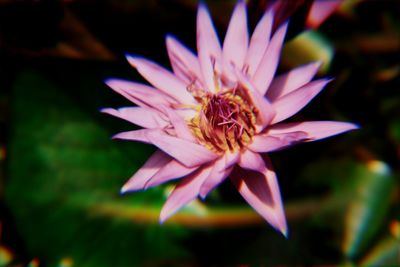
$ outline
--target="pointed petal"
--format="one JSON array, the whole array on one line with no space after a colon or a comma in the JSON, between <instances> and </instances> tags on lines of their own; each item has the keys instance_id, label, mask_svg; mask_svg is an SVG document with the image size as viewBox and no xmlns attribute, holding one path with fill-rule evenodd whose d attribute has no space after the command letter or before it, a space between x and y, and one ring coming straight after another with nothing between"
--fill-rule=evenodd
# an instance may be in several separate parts
<instances>
[{"instance_id":1,"label":"pointed petal","mask_svg":"<svg viewBox=\"0 0 400 267\"><path fill-rule=\"evenodd\" d=\"M178 113L171 109L164 106L165 110L165 111L169 118L171 123L174 127L177 137L188 141L195 142L196 139L195 139L187 125L187 124L184 119Z\"/></svg>"},{"instance_id":2,"label":"pointed petal","mask_svg":"<svg viewBox=\"0 0 400 267\"><path fill-rule=\"evenodd\" d=\"M198 196L200 188L203 182L208 176L213 166L208 167L204 167L198 170L194 173L183 179L182 183L179 183L169 196L161 211L160 216L160 221L161 223L178 211L182 207L187 204Z\"/></svg>"},{"instance_id":3,"label":"pointed petal","mask_svg":"<svg viewBox=\"0 0 400 267\"><path fill-rule=\"evenodd\" d=\"M269 162L267 164L260 173L260 171L245 170L241 168L237 168L231 173L230 178L237 188L239 192L248 203L266 220L275 228L280 231L283 235L287 236L287 226L282 203L277 179L274 171L273 171Z\"/></svg>"},{"instance_id":4,"label":"pointed petal","mask_svg":"<svg viewBox=\"0 0 400 267\"><path fill-rule=\"evenodd\" d=\"M127 56L127 59L132 66L135 67L140 74L155 87L182 103L189 104L194 102L192 95L188 92L185 84L170 72L163 68L159 65L153 62L143 58L135 57L131 56Z\"/></svg>"},{"instance_id":5,"label":"pointed petal","mask_svg":"<svg viewBox=\"0 0 400 267\"><path fill-rule=\"evenodd\" d=\"M201 186L200 193L200 197L204 199L208 194L210 192L222 182L231 172L238 159L239 159L239 154L237 153L229 153L229 152L215 162L214 166L210 174L205 180L203 184Z\"/></svg>"},{"instance_id":6,"label":"pointed petal","mask_svg":"<svg viewBox=\"0 0 400 267\"><path fill-rule=\"evenodd\" d=\"M240 71L236 69L236 75L238 79L244 88L247 89L247 92L251 99L252 103L257 110L257 123L261 126L261 130L265 128L265 127L269 125L275 115L275 112L272 106L266 98L262 95L259 92L251 83Z\"/></svg>"},{"instance_id":7,"label":"pointed petal","mask_svg":"<svg viewBox=\"0 0 400 267\"><path fill-rule=\"evenodd\" d=\"M144 84L116 79L106 79L106 84L118 93L122 95L132 102L140 106L145 107L152 107L156 109L160 105L169 106L173 104L178 102L162 92L157 90L152 87L144 85Z\"/></svg>"},{"instance_id":8,"label":"pointed petal","mask_svg":"<svg viewBox=\"0 0 400 267\"><path fill-rule=\"evenodd\" d=\"M305 85L311 81L314 76L321 65L321 62L312 62L314 63L307 64L296 68L284 74L279 76L272 81L271 85L266 94L267 98L272 102L277 99Z\"/></svg>"},{"instance_id":9,"label":"pointed petal","mask_svg":"<svg viewBox=\"0 0 400 267\"><path fill-rule=\"evenodd\" d=\"M253 77L253 76L256 71L267 48L270 41L270 38L273 21L273 13L271 9L264 14L262 18L258 23L252 35L246 57L246 61L245 65L247 66L247 73L249 77Z\"/></svg>"},{"instance_id":10,"label":"pointed petal","mask_svg":"<svg viewBox=\"0 0 400 267\"><path fill-rule=\"evenodd\" d=\"M197 57L188 49L177 40L173 37L169 35L166 39L166 43L168 54L174 73L183 81L187 84L189 84L195 80L202 79L202 75Z\"/></svg>"},{"instance_id":11,"label":"pointed petal","mask_svg":"<svg viewBox=\"0 0 400 267\"><path fill-rule=\"evenodd\" d=\"M279 62L281 50L285 36L288 24L285 23L277 30L271 40L253 77L252 76L252 81L254 85L263 96L267 91L274 76Z\"/></svg>"},{"instance_id":12,"label":"pointed petal","mask_svg":"<svg viewBox=\"0 0 400 267\"><path fill-rule=\"evenodd\" d=\"M215 65L219 63L221 56L221 47L209 13L206 7L203 3L200 3L198 10L197 17L197 47L199 60L201 69L203 74L204 84L207 90L213 92L215 91L214 76L214 69Z\"/></svg>"},{"instance_id":13,"label":"pointed petal","mask_svg":"<svg viewBox=\"0 0 400 267\"><path fill-rule=\"evenodd\" d=\"M269 129L269 134L273 135L282 134L298 131L303 132L307 134L307 141L313 141L339 134L351 130L360 128L355 124L346 122L326 121L309 121L307 122L289 123L285 123L279 124L272 126L270 130Z\"/></svg>"},{"instance_id":14,"label":"pointed petal","mask_svg":"<svg viewBox=\"0 0 400 267\"><path fill-rule=\"evenodd\" d=\"M246 6L244 0L239 0L234 9L227 31L223 46L223 57L229 64L233 63L238 69L242 69L244 62L248 46L248 38L249 40L247 24Z\"/></svg>"},{"instance_id":15,"label":"pointed petal","mask_svg":"<svg viewBox=\"0 0 400 267\"><path fill-rule=\"evenodd\" d=\"M121 194L129 191L142 190L149 179L159 170L172 159L162 151L159 150L154 153L136 173L125 183L121 190Z\"/></svg>"},{"instance_id":16,"label":"pointed petal","mask_svg":"<svg viewBox=\"0 0 400 267\"><path fill-rule=\"evenodd\" d=\"M307 26L314 28L316 28L332 14L339 6L343 0L331 0L327 1L315 0L312 5L307 17L306 22Z\"/></svg>"},{"instance_id":17,"label":"pointed petal","mask_svg":"<svg viewBox=\"0 0 400 267\"><path fill-rule=\"evenodd\" d=\"M244 169L256 170L257 171L261 172L264 170L265 166L264 162L260 154L252 152L251 150L246 150L240 154L238 165Z\"/></svg>"},{"instance_id":18,"label":"pointed petal","mask_svg":"<svg viewBox=\"0 0 400 267\"><path fill-rule=\"evenodd\" d=\"M112 139L116 139L134 141L138 141L146 143L151 143L151 142L147 136L147 133L154 131L160 131L157 129L139 129L141 130L137 130L122 132L117 134L112 137Z\"/></svg>"},{"instance_id":19,"label":"pointed petal","mask_svg":"<svg viewBox=\"0 0 400 267\"><path fill-rule=\"evenodd\" d=\"M276 112L276 116L272 120L271 124L275 124L288 118L295 114L299 111L311 101L323 88L331 80L321 79L309 83L306 85L276 100L272 105Z\"/></svg>"},{"instance_id":20,"label":"pointed petal","mask_svg":"<svg viewBox=\"0 0 400 267\"><path fill-rule=\"evenodd\" d=\"M186 167L182 164L175 160L172 160L165 165L147 181L145 185L145 189L149 188L150 187L156 186L174 179L180 178L189 174L199 168L197 167L192 167L190 168Z\"/></svg>"},{"instance_id":21,"label":"pointed petal","mask_svg":"<svg viewBox=\"0 0 400 267\"><path fill-rule=\"evenodd\" d=\"M147 136L148 140L152 143L171 156L179 161L187 167L194 167L211 161L217 158L217 154L198 144L194 143L175 137L168 135L161 131L148 132Z\"/></svg>"},{"instance_id":22,"label":"pointed petal","mask_svg":"<svg viewBox=\"0 0 400 267\"><path fill-rule=\"evenodd\" d=\"M308 135L306 132L298 131L292 131L284 133L278 134L273 135L269 130L267 134L254 136L252 142L248 147L251 151L262 153L270 152L282 149L300 142L308 141Z\"/></svg>"},{"instance_id":23,"label":"pointed petal","mask_svg":"<svg viewBox=\"0 0 400 267\"><path fill-rule=\"evenodd\" d=\"M162 118L159 112L151 108L143 107L125 107L123 108L119 108L118 110L110 108L106 108L101 110L101 112L123 119L128 121L134 124L141 126L145 128L162 128L168 125L168 122Z\"/></svg>"}]
</instances>

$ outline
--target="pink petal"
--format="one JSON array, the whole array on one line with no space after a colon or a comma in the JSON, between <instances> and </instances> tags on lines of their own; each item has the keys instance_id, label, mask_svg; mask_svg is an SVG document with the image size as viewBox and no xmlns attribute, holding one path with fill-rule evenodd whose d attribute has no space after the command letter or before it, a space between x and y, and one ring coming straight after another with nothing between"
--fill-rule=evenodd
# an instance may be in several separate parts
<instances>
[{"instance_id":1,"label":"pink petal","mask_svg":"<svg viewBox=\"0 0 400 267\"><path fill-rule=\"evenodd\" d=\"M356 124L344 122L328 121L308 121L310 122L289 123L285 123L279 124L272 126L270 130L269 129L269 134L275 135L280 134L284 134L290 132L298 131L307 133L307 141L313 141L328 137L342 133L351 130L357 129L359 128Z\"/></svg>"},{"instance_id":2,"label":"pink petal","mask_svg":"<svg viewBox=\"0 0 400 267\"><path fill-rule=\"evenodd\" d=\"M159 65L153 62L146 59L137 57L127 56L127 59L132 66L136 68L141 75L154 86L175 99L182 103L189 104L195 102L192 96L187 90L187 85L185 84L170 72L166 70Z\"/></svg>"},{"instance_id":3,"label":"pink petal","mask_svg":"<svg viewBox=\"0 0 400 267\"><path fill-rule=\"evenodd\" d=\"M276 31L270 42L254 75L251 79L254 85L263 96L267 91L274 76L279 62L281 50L288 24L285 23Z\"/></svg>"},{"instance_id":4,"label":"pink petal","mask_svg":"<svg viewBox=\"0 0 400 267\"><path fill-rule=\"evenodd\" d=\"M271 124L274 124L283 120L290 117L295 114L311 101L323 88L331 80L321 79L309 83L306 85L276 100L272 105L276 112L276 116L272 120Z\"/></svg>"},{"instance_id":5,"label":"pink petal","mask_svg":"<svg viewBox=\"0 0 400 267\"><path fill-rule=\"evenodd\" d=\"M156 186L169 181L173 179L176 179L187 175L198 169L198 167L194 167L190 168L186 167L177 161L176 160L172 160L165 165L147 181L145 185L145 189L149 188L150 187Z\"/></svg>"},{"instance_id":6,"label":"pink petal","mask_svg":"<svg viewBox=\"0 0 400 267\"><path fill-rule=\"evenodd\" d=\"M280 231L283 235L287 236L287 226L282 202L275 172L272 169L271 165L268 161L266 166L260 171L247 170L239 168L237 168L231 173L230 177L240 193L247 202L266 220L275 228Z\"/></svg>"},{"instance_id":7,"label":"pink petal","mask_svg":"<svg viewBox=\"0 0 400 267\"><path fill-rule=\"evenodd\" d=\"M116 79L108 79L105 83L115 91L122 95L132 102L140 106L147 107L151 107L156 108L161 105L166 106L177 103L175 100L170 97L162 92L157 90L152 87L144 85L144 84Z\"/></svg>"},{"instance_id":8,"label":"pink petal","mask_svg":"<svg viewBox=\"0 0 400 267\"><path fill-rule=\"evenodd\" d=\"M204 167L200 169L194 173L183 179L182 183L179 183L169 196L161 211L160 216L160 221L161 223L178 211L182 207L187 204L198 196L200 188L205 179L208 177L212 169L212 165L208 167Z\"/></svg>"},{"instance_id":9,"label":"pink petal","mask_svg":"<svg viewBox=\"0 0 400 267\"><path fill-rule=\"evenodd\" d=\"M218 155L214 153L206 148L200 145L175 137L168 135L161 131L148 132L147 137L149 141L174 158L179 161L187 167L193 167L198 166L216 159Z\"/></svg>"},{"instance_id":10,"label":"pink petal","mask_svg":"<svg viewBox=\"0 0 400 267\"><path fill-rule=\"evenodd\" d=\"M197 57L188 49L177 40L171 36L167 36L166 40L166 44L169 58L173 69L175 74L183 81L187 84L189 84L197 79L201 79L202 75Z\"/></svg>"},{"instance_id":11,"label":"pink petal","mask_svg":"<svg viewBox=\"0 0 400 267\"><path fill-rule=\"evenodd\" d=\"M112 137L112 139L117 139L133 141L138 141L147 143L151 143L147 135L147 133L154 131L160 131L157 129L139 129L141 130L137 130L122 132L117 134Z\"/></svg>"},{"instance_id":12,"label":"pink petal","mask_svg":"<svg viewBox=\"0 0 400 267\"><path fill-rule=\"evenodd\" d=\"M189 129L185 120L178 113L173 110L169 108L165 107L165 111L167 114L169 118L171 123L174 127L177 137L188 141L195 142L196 140Z\"/></svg>"},{"instance_id":13,"label":"pink petal","mask_svg":"<svg viewBox=\"0 0 400 267\"><path fill-rule=\"evenodd\" d=\"M261 126L261 130L265 128L265 127L269 125L275 115L275 111L272 106L266 98L258 92L251 83L241 72L236 69L236 74L238 78L238 79L245 89L247 89L247 92L250 97L253 104L256 107L257 111L257 121Z\"/></svg>"},{"instance_id":14,"label":"pink petal","mask_svg":"<svg viewBox=\"0 0 400 267\"><path fill-rule=\"evenodd\" d=\"M267 98L272 102L278 98L287 94L303 86L311 81L314 76L321 65L321 62L315 62L313 63L307 64L294 69L284 74L279 76L272 81L271 85L266 94Z\"/></svg>"},{"instance_id":15,"label":"pink petal","mask_svg":"<svg viewBox=\"0 0 400 267\"><path fill-rule=\"evenodd\" d=\"M117 110L110 108L106 108L101 110L101 112L123 119L128 121L134 124L141 126L145 128L162 128L168 125L167 121L161 117L161 114L157 111L151 108L143 107L126 107L124 108L120 108Z\"/></svg>"},{"instance_id":16,"label":"pink petal","mask_svg":"<svg viewBox=\"0 0 400 267\"><path fill-rule=\"evenodd\" d=\"M247 147L252 151L261 153L270 152L282 149L288 146L293 145L300 142L308 141L308 135L306 132L298 131L289 131L285 133L277 134L274 135L269 131L265 134L253 136L252 143Z\"/></svg>"},{"instance_id":17,"label":"pink petal","mask_svg":"<svg viewBox=\"0 0 400 267\"><path fill-rule=\"evenodd\" d=\"M247 73L249 77L252 77L256 71L267 48L270 40L270 36L273 22L273 14L272 10L270 10L264 14L262 18L258 23L252 35L246 57L246 61L245 65L247 66Z\"/></svg>"},{"instance_id":18,"label":"pink petal","mask_svg":"<svg viewBox=\"0 0 400 267\"><path fill-rule=\"evenodd\" d=\"M128 191L132 191L139 190L143 189L147 181L158 171L166 164L171 161L171 158L160 150L159 150L154 153L136 173L125 183L121 190L121 193L124 193Z\"/></svg>"},{"instance_id":19,"label":"pink petal","mask_svg":"<svg viewBox=\"0 0 400 267\"><path fill-rule=\"evenodd\" d=\"M241 167L245 169L255 170L261 172L264 170L265 166L264 162L260 154L252 152L251 150L246 150L240 154L240 158L238 164Z\"/></svg>"},{"instance_id":20,"label":"pink petal","mask_svg":"<svg viewBox=\"0 0 400 267\"><path fill-rule=\"evenodd\" d=\"M229 64L233 63L238 69L242 69L244 62L248 46L248 41L249 37L248 34L247 23L246 6L244 1L240 0L236 5L231 18L224 41L223 48L223 57Z\"/></svg>"},{"instance_id":21,"label":"pink petal","mask_svg":"<svg viewBox=\"0 0 400 267\"><path fill-rule=\"evenodd\" d=\"M197 17L197 46L198 54L200 65L203 75L205 85L207 90L213 92L215 91L214 76L214 68L215 64L219 64L221 56L221 47L211 19L208 10L204 4L200 3L198 10Z\"/></svg>"},{"instance_id":22,"label":"pink petal","mask_svg":"<svg viewBox=\"0 0 400 267\"><path fill-rule=\"evenodd\" d=\"M339 6L343 0L328 0L330 1L322 0L315 0L312 5L307 18L306 21L307 26L314 28L316 28L332 14Z\"/></svg>"},{"instance_id":23,"label":"pink petal","mask_svg":"<svg viewBox=\"0 0 400 267\"><path fill-rule=\"evenodd\" d=\"M233 165L236 164L236 163L239 158L238 153L229 153L229 152L215 162L214 166L210 174L201 186L200 193L200 197L205 198L208 194L210 192L222 182L223 182L228 175L229 175L233 168Z\"/></svg>"}]
</instances>

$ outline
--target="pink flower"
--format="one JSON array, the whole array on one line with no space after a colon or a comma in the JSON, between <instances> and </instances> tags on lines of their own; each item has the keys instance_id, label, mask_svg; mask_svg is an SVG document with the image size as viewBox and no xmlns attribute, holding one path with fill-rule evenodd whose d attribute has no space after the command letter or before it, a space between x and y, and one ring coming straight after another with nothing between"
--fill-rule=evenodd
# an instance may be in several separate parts
<instances>
[{"instance_id":1,"label":"pink flower","mask_svg":"<svg viewBox=\"0 0 400 267\"><path fill-rule=\"evenodd\" d=\"M274 78L287 25L281 25L271 37L273 11L266 12L259 22L250 39L247 27L246 7L244 1L239 1L234 10L222 48L206 7L200 3L197 15L197 56L172 37L167 36L166 45L173 73L144 58L127 56L128 61L152 86L114 79L106 81L110 87L138 106L117 109L106 108L104 112L143 127L144 129L119 133L113 138L138 141L154 144L159 148L122 188L122 192L141 190L180 178L179 182L168 198L160 213L160 222L164 221L185 205L199 196L203 198L224 180L229 177L245 200L266 220L286 236L287 227L277 179L267 155L262 153L273 152L297 143L313 141L357 128L354 124L344 122L314 121L291 123L282 122L302 109L330 81L326 79L311 80L319 67L319 62L298 67L287 73Z\"/></svg>"}]
</instances>

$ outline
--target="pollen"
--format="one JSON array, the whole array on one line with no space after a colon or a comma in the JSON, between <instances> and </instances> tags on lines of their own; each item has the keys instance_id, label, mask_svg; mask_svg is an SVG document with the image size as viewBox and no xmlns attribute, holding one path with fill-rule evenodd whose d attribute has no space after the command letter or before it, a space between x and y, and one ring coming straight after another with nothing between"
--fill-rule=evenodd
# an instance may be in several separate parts
<instances>
[{"instance_id":1,"label":"pollen","mask_svg":"<svg viewBox=\"0 0 400 267\"><path fill-rule=\"evenodd\" d=\"M193 133L201 144L216 152L236 151L241 149L251 142L252 138L255 133L256 115L256 110L251 104L245 92L239 88L222 90L217 93L206 93L202 96L197 98L200 107L197 115L190 120L189 126Z\"/></svg>"}]
</instances>

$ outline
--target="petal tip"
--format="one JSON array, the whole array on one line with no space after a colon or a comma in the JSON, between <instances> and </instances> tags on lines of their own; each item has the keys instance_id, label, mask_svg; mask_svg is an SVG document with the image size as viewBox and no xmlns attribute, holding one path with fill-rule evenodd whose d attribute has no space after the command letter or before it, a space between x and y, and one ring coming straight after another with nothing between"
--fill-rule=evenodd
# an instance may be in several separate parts
<instances>
[{"instance_id":1,"label":"petal tip","mask_svg":"<svg viewBox=\"0 0 400 267\"><path fill-rule=\"evenodd\" d=\"M141 59L139 56L137 56L129 54L125 54L126 59L132 67L137 68L137 65Z\"/></svg>"},{"instance_id":2,"label":"petal tip","mask_svg":"<svg viewBox=\"0 0 400 267\"><path fill-rule=\"evenodd\" d=\"M115 78L108 78L104 80L104 83L108 86L112 88L116 80Z\"/></svg>"},{"instance_id":3,"label":"petal tip","mask_svg":"<svg viewBox=\"0 0 400 267\"><path fill-rule=\"evenodd\" d=\"M161 217L161 216L160 214L159 220L159 224L164 224L164 223L166 219Z\"/></svg>"},{"instance_id":4,"label":"petal tip","mask_svg":"<svg viewBox=\"0 0 400 267\"><path fill-rule=\"evenodd\" d=\"M289 235L288 230L285 226L284 228L281 228L280 231L286 239L290 238L287 236Z\"/></svg>"},{"instance_id":5,"label":"petal tip","mask_svg":"<svg viewBox=\"0 0 400 267\"><path fill-rule=\"evenodd\" d=\"M281 25L278 29L277 31L284 31L282 32L286 33L288 26L290 21L288 20L285 21L285 22L281 24ZM285 35L287 34L283 34Z\"/></svg>"},{"instance_id":6,"label":"petal tip","mask_svg":"<svg viewBox=\"0 0 400 267\"><path fill-rule=\"evenodd\" d=\"M108 113L113 110L115 109L109 108L100 108L99 111L101 113Z\"/></svg>"},{"instance_id":7,"label":"petal tip","mask_svg":"<svg viewBox=\"0 0 400 267\"><path fill-rule=\"evenodd\" d=\"M103 81L106 85L110 85L108 84L114 80L114 78L107 77L109 78L104 79Z\"/></svg>"},{"instance_id":8,"label":"petal tip","mask_svg":"<svg viewBox=\"0 0 400 267\"><path fill-rule=\"evenodd\" d=\"M170 33L167 33L165 36L166 43L169 44L172 42L174 42L176 39L174 35Z\"/></svg>"},{"instance_id":9,"label":"petal tip","mask_svg":"<svg viewBox=\"0 0 400 267\"><path fill-rule=\"evenodd\" d=\"M199 197L203 200L205 200L207 196L207 194L205 190L203 189L202 188L199 194Z\"/></svg>"},{"instance_id":10,"label":"petal tip","mask_svg":"<svg viewBox=\"0 0 400 267\"><path fill-rule=\"evenodd\" d=\"M351 130L355 130L363 128L358 124L356 123L349 123L349 127L348 130L350 131Z\"/></svg>"},{"instance_id":11,"label":"petal tip","mask_svg":"<svg viewBox=\"0 0 400 267\"><path fill-rule=\"evenodd\" d=\"M324 62L322 61L324 60L316 60L318 61L313 61L307 64L307 66L309 66L313 68L314 70L315 68L315 72L318 72L319 68L320 69Z\"/></svg>"},{"instance_id":12,"label":"petal tip","mask_svg":"<svg viewBox=\"0 0 400 267\"><path fill-rule=\"evenodd\" d=\"M120 194L122 195L126 194L129 190L129 188L127 184L125 184L120 190Z\"/></svg>"},{"instance_id":13,"label":"petal tip","mask_svg":"<svg viewBox=\"0 0 400 267\"><path fill-rule=\"evenodd\" d=\"M120 133L118 133L116 134L112 136L111 135L111 140L115 140L120 139Z\"/></svg>"},{"instance_id":14,"label":"petal tip","mask_svg":"<svg viewBox=\"0 0 400 267\"><path fill-rule=\"evenodd\" d=\"M167 213L165 209L163 208L160 213L159 218L159 222L160 224L164 224L165 222L172 214Z\"/></svg>"}]
</instances>

